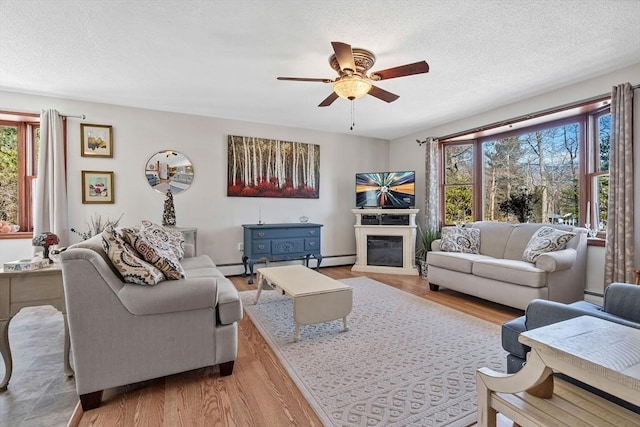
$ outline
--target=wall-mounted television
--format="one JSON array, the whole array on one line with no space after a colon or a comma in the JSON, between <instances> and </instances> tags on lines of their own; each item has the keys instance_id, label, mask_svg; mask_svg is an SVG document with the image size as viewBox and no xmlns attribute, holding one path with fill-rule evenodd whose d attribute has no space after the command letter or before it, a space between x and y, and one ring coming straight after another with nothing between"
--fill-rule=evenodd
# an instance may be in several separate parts
<instances>
[{"instance_id":1,"label":"wall-mounted television","mask_svg":"<svg viewBox=\"0 0 640 427\"><path fill-rule=\"evenodd\" d=\"M381 208L410 208L415 206L415 171L396 171L394 172L382 172L360 173L356 173L356 207Z\"/></svg>"}]
</instances>

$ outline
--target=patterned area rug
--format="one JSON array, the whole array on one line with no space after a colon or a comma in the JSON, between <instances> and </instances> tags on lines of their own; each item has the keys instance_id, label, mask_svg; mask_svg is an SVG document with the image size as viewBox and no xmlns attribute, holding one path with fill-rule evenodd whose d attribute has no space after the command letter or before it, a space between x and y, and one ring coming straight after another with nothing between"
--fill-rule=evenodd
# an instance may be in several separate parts
<instances>
[{"instance_id":1,"label":"patterned area rug","mask_svg":"<svg viewBox=\"0 0 640 427\"><path fill-rule=\"evenodd\" d=\"M348 320L350 331L342 332L342 320L313 325L301 326L300 342L293 343L294 329L291 299L274 291L263 290L259 303L254 306L256 291L240 292L246 312L325 425L332 426L466 426L476 421L475 371L484 366L506 373L505 353L501 347L499 326L409 294L368 278L361 277L341 280L354 288L354 306Z\"/></svg>"}]
</instances>

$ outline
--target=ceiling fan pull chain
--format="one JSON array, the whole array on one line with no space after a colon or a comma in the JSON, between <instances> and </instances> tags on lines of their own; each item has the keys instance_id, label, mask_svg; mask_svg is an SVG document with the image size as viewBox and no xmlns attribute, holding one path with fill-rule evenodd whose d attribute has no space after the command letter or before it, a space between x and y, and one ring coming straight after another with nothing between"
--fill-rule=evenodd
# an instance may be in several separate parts
<instances>
[{"instance_id":1,"label":"ceiling fan pull chain","mask_svg":"<svg viewBox=\"0 0 640 427\"><path fill-rule=\"evenodd\" d=\"M351 125L350 130L354 130L353 129L355 126L355 104L354 100L351 100Z\"/></svg>"}]
</instances>

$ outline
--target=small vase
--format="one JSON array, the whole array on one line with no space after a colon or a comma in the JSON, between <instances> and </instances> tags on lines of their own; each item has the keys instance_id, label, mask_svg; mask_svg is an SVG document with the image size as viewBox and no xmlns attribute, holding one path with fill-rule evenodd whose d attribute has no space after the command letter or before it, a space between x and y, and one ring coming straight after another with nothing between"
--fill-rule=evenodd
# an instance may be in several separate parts
<instances>
[{"instance_id":1,"label":"small vase","mask_svg":"<svg viewBox=\"0 0 640 427\"><path fill-rule=\"evenodd\" d=\"M49 252L49 246L44 245L46 246L44 246L43 258L48 260L49 264L53 263L54 262L50 259Z\"/></svg>"}]
</instances>

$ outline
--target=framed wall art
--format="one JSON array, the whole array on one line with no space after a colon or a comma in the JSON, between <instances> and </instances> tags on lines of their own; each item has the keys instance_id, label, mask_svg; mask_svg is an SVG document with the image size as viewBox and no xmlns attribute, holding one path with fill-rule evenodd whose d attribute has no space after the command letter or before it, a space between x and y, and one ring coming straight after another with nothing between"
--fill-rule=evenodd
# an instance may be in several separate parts
<instances>
[{"instance_id":1,"label":"framed wall art","mask_svg":"<svg viewBox=\"0 0 640 427\"><path fill-rule=\"evenodd\" d=\"M86 124L81 124L81 155L84 157L100 157L113 158L113 153L112 126L108 125Z\"/></svg>"},{"instance_id":2,"label":"framed wall art","mask_svg":"<svg viewBox=\"0 0 640 427\"><path fill-rule=\"evenodd\" d=\"M82 171L82 204L110 204L114 203L114 173L109 171Z\"/></svg>"},{"instance_id":3,"label":"framed wall art","mask_svg":"<svg viewBox=\"0 0 640 427\"><path fill-rule=\"evenodd\" d=\"M319 199L320 172L320 146L315 144L274 140L262 138L228 135L228 179L227 196L236 197L306 198Z\"/></svg>"}]
</instances>

